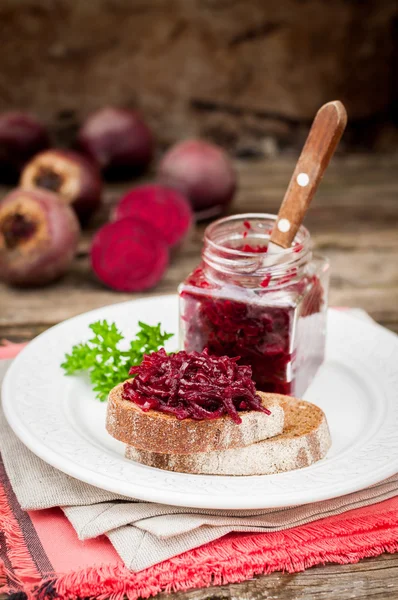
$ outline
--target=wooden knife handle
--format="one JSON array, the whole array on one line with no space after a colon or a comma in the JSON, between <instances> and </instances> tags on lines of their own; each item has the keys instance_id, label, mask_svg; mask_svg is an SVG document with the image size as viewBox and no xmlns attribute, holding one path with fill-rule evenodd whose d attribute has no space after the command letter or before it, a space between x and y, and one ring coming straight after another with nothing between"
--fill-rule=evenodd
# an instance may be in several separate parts
<instances>
[{"instance_id":1,"label":"wooden knife handle","mask_svg":"<svg viewBox=\"0 0 398 600\"><path fill-rule=\"evenodd\" d=\"M344 131L347 121L347 113L341 101L332 101L322 106L317 113L291 179L285 195L275 224L271 236L270 241L283 248L290 247L301 224L322 177L332 157Z\"/></svg>"}]
</instances>

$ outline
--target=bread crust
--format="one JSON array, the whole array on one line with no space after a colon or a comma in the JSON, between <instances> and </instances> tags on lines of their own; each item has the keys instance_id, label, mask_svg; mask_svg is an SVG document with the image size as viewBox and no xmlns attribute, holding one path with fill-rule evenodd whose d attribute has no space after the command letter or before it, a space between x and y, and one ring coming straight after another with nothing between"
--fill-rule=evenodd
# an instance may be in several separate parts
<instances>
[{"instance_id":1,"label":"bread crust","mask_svg":"<svg viewBox=\"0 0 398 600\"><path fill-rule=\"evenodd\" d=\"M280 402L281 396L277 394L265 394L259 393L265 406L271 411L271 415L258 411L246 411L241 413L242 423L237 425L229 416L224 416L217 419L199 421L191 419L179 420L174 416L152 410L145 412L136 404L122 398L123 382L111 390L108 401L106 427L108 433L117 439L137 449L156 453L186 455L197 452L202 453L243 447L279 434L283 431L284 423L284 412Z\"/></svg>"},{"instance_id":2,"label":"bread crust","mask_svg":"<svg viewBox=\"0 0 398 600\"><path fill-rule=\"evenodd\" d=\"M197 474L228 475L240 476L273 474L306 467L323 458L331 446L331 439L325 415L320 408L306 401L281 396L280 404L285 413L285 428L283 433L273 438L255 443L249 446L216 452L202 452L182 455L152 452L127 446L126 451L126 457L149 466L174 471Z\"/></svg>"}]
</instances>

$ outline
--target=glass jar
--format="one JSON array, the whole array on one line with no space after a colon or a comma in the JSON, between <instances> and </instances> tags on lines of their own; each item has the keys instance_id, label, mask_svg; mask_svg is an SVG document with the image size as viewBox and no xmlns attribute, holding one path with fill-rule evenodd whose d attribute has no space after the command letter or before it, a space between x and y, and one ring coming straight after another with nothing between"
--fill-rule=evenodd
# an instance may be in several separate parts
<instances>
[{"instance_id":1,"label":"glass jar","mask_svg":"<svg viewBox=\"0 0 398 600\"><path fill-rule=\"evenodd\" d=\"M207 349L212 354L239 357L239 363L251 365L257 390L302 396L324 359L329 266L327 260L312 255L310 234L304 226L300 228L291 247L278 254L267 254L267 246L276 216L269 214L245 214L222 218L206 228L201 263L179 287L180 309L180 347L189 352Z\"/></svg>"}]
</instances>

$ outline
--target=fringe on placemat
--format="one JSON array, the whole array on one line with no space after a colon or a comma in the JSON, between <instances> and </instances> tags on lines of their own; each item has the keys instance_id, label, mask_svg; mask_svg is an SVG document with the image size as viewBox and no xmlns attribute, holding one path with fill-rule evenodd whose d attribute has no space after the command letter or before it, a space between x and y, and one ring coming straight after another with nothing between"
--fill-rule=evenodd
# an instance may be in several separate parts
<instances>
[{"instance_id":1,"label":"fringe on placemat","mask_svg":"<svg viewBox=\"0 0 398 600\"><path fill-rule=\"evenodd\" d=\"M6 546L6 551L13 569L13 571L7 568L3 561L0 562L0 590L5 593L5 588L17 589L19 591L26 586L29 587L41 583L42 579L31 557L22 533L17 521L14 516L8 501L4 488L0 484L0 530L4 535ZM1 586L3 581L3 589Z\"/></svg>"},{"instance_id":2,"label":"fringe on placemat","mask_svg":"<svg viewBox=\"0 0 398 600\"><path fill-rule=\"evenodd\" d=\"M4 594L9 595L13 593L17 593L24 589L24 585L22 581L17 577L15 575L11 570L7 568L3 560L0 558L0 594Z\"/></svg>"},{"instance_id":3,"label":"fringe on placemat","mask_svg":"<svg viewBox=\"0 0 398 600\"><path fill-rule=\"evenodd\" d=\"M170 569L170 564L161 564L151 568L150 572L132 573L123 567L107 566L93 567L45 581L40 585L12 585L12 591L21 591L26 593L28 599L41 600L79 600L83 597L94 597L98 600L136 600L153 596L161 592L169 593L232 583L237 583L276 571L295 573L314 566L330 562L340 564L355 563L364 558L377 556L385 552L393 553L398 551L398 542L395 540L363 548L355 552L351 550L350 555L331 552L316 553L310 556L291 556L286 560L274 556L272 563L264 561L263 550L260 543L259 553L246 557L243 561L234 559L230 564L214 565L214 553L211 554L210 565L203 569L203 565L197 570L194 564ZM7 587L0 591L7 592ZM398 535L398 528L394 534Z\"/></svg>"},{"instance_id":4,"label":"fringe on placemat","mask_svg":"<svg viewBox=\"0 0 398 600\"><path fill-rule=\"evenodd\" d=\"M272 534L231 534L222 540L207 545L135 574L120 566L93 568L58 577L54 587L62 600L70 600L92 595L101 600L111 597L115 600L147 598L161 592L174 592L196 588L242 582L248 579L275 571L299 572L313 566L330 562L341 564L354 563L366 557L374 557L386 552L398 552L398 527L396 514L379 514L373 518L348 520L339 527L334 523L330 528L326 523L320 540L314 526L298 528L288 544L283 531ZM335 538L337 532L340 538Z\"/></svg>"},{"instance_id":5,"label":"fringe on placemat","mask_svg":"<svg viewBox=\"0 0 398 600\"><path fill-rule=\"evenodd\" d=\"M374 557L386 552L398 552L398 528L397 499L384 502L384 507L374 514L364 508L360 515L353 513L330 518L289 530L263 534L232 533L223 538L137 573L132 572L122 565L104 565L50 578L38 585L32 582L18 589L36 600L75 600L86 597L94 597L99 600L136 600L153 596L161 592L168 593L209 586L243 582L248 579L275 571L299 572L313 566L332 562L340 564L354 563L366 557ZM30 572L26 563L22 570L24 574ZM18 571L18 579L26 580ZM9 522L9 531L14 530Z\"/></svg>"},{"instance_id":6,"label":"fringe on placemat","mask_svg":"<svg viewBox=\"0 0 398 600\"><path fill-rule=\"evenodd\" d=\"M0 558L0 593L8 593L8 582L7 571L4 563Z\"/></svg>"}]
</instances>

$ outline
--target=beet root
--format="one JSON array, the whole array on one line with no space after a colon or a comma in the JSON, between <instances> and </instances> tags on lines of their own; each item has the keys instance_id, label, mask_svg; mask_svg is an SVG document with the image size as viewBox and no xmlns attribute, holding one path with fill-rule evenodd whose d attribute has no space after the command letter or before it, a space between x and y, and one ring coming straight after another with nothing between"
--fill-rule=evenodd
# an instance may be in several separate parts
<instances>
[{"instance_id":1,"label":"beet root","mask_svg":"<svg viewBox=\"0 0 398 600\"><path fill-rule=\"evenodd\" d=\"M120 291L129 292L136 292L146 290L155 286L161 279L168 265L169 255L166 243L151 226L150 224L137 218L128 217L104 226L95 235L91 249L91 261L92 267L99 280L110 288Z\"/></svg>"},{"instance_id":2,"label":"beet root","mask_svg":"<svg viewBox=\"0 0 398 600\"><path fill-rule=\"evenodd\" d=\"M17 182L21 171L25 164L36 154L49 146L49 138L48 133L43 124L31 115L21 112L7 112L0 115L0 181L4 183L13 183Z\"/></svg>"},{"instance_id":3,"label":"beet root","mask_svg":"<svg viewBox=\"0 0 398 600\"><path fill-rule=\"evenodd\" d=\"M232 163L224 151L216 145L200 140L188 140L179 143L172 147L164 156L159 165L158 173L160 181L181 191L190 201L195 212L204 218L211 217L221 213L232 200L236 187L236 175Z\"/></svg>"},{"instance_id":4,"label":"beet root","mask_svg":"<svg viewBox=\"0 0 398 600\"><path fill-rule=\"evenodd\" d=\"M21 187L25 189L43 189L51 191L59 195L64 201L72 206L78 216L81 223L85 224L100 204L102 183L99 170L96 165L91 162L85 157L75 152L69 151L52 149L39 154L28 163L22 173L20 183Z\"/></svg>"},{"instance_id":5,"label":"beet root","mask_svg":"<svg viewBox=\"0 0 398 600\"><path fill-rule=\"evenodd\" d=\"M0 279L5 282L17 285L36 285L49 283L64 274L68 268L76 252L79 239L80 229L78 221L72 209L61 201L57 196L49 192L24 190L19 188L7 195L0 203Z\"/></svg>"},{"instance_id":6,"label":"beet root","mask_svg":"<svg viewBox=\"0 0 398 600\"><path fill-rule=\"evenodd\" d=\"M152 159L154 142L152 134L142 117L136 111L112 107L107 107L89 116L78 134L78 145L82 151L95 160L106 176L113 179L119 178L124 179L141 172L146 168Z\"/></svg>"},{"instance_id":7,"label":"beet root","mask_svg":"<svg viewBox=\"0 0 398 600\"><path fill-rule=\"evenodd\" d=\"M133 188L123 196L116 207L114 216L116 220L128 217L136 217L149 223L156 229L170 247L177 245L184 239L191 227L193 218L191 206L186 198L179 191L157 184L145 184Z\"/></svg>"}]
</instances>

